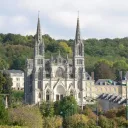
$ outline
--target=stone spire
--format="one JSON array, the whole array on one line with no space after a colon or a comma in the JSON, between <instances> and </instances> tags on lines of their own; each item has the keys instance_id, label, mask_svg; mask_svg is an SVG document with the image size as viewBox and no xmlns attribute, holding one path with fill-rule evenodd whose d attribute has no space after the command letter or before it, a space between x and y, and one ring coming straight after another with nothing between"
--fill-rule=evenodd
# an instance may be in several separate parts
<instances>
[{"instance_id":1,"label":"stone spire","mask_svg":"<svg viewBox=\"0 0 128 128\"><path fill-rule=\"evenodd\" d=\"M66 60L67 65L68 64L68 60L69 58L67 53Z\"/></svg>"},{"instance_id":2,"label":"stone spire","mask_svg":"<svg viewBox=\"0 0 128 128\"><path fill-rule=\"evenodd\" d=\"M68 60L68 55L67 53L66 59Z\"/></svg>"},{"instance_id":3,"label":"stone spire","mask_svg":"<svg viewBox=\"0 0 128 128\"><path fill-rule=\"evenodd\" d=\"M80 31L79 18L79 12L78 10L78 15L77 22L76 31L75 42L78 43L79 43L80 37Z\"/></svg>"},{"instance_id":4,"label":"stone spire","mask_svg":"<svg viewBox=\"0 0 128 128\"><path fill-rule=\"evenodd\" d=\"M53 57L51 53L50 61L52 62L53 61Z\"/></svg>"},{"instance_id":5,"label":"stone spire","mask_svg":"<svg viewBox=\"0 0 128 128\"><path fill-rule=\"evenodd\" d=\"M58 56L59 57L61 57L60 51L59 49Z\"/></svg>"},{"instance_id":6,"label":"stone spire","mask_svg":"<svg viewBox=\"0 0 128 128\"><path fill-rule=\"evenodd\" d=\"M38 43L41 41L42 41L42 37L40 24L39 11L38 12L38 17L37 30L36 36Z\"/></svg>"}]
</instances>

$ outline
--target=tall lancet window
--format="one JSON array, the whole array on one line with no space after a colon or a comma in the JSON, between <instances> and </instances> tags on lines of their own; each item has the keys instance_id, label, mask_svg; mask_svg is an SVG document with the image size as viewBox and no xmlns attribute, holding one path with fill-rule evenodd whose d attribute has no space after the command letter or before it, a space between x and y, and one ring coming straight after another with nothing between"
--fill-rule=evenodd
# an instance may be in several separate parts
<instances>
[{"instance_id":1,"label":"tall lancet window","mask_svg":"<svg viewBox=\"0 0 128 128\"><path fill-rule=\"evenodd\" d=\"M41 80L42 78L42 70L41 69L43 68L39 68L38 73L38 80Z\"/></svg>"},{"instance_id":2,"label":"tall lancet window","mask_svg":"<svg viewBox=\"0 0 128 128\"><path fill-rule=\"evenodd\" d=\"M50 91L48 89L46 92L46 101L49 101L50 99Z\"/></svg>"},{"instance_id":3,"label":"tall lancet window","mask_svg":"<svg viewBox=\"0 0 128 128\"><path fill-rule=\"evenodd\" d=\"M70 96L74 96L75 95L73 90L70 91Z\"/></svg>"},{"instance_id":4,"label":"tall lancet window","mask_svg":"<svg viewBox=\"0 0 128 128\"><path fill-rule=\"evenodd\" d=\"M43 44L40 44L39 47L39 54L42 55L43 53Z\"/></svg>"},{"instance_id":5,"label":"tall lancet window","mask_svg":"<svg viewBox=\"0 0 128 128\"><path fill-rule=\"evenodd\" d=\"M79 44L79 48L78 46L79 50L77 51L79 51L79 55L82 56L82 44Z\"/></svg>"},{"instance_id":6,"label":"tall lancet window","mask_svg":"<svg viewBox=\"0 0 128 128\"><path fill-rule=\"evenodd\" d=\"M42 73L41 68L39 68L38 75L38 88L41 89L41 85Z\"/></svg>"}]
</instances>

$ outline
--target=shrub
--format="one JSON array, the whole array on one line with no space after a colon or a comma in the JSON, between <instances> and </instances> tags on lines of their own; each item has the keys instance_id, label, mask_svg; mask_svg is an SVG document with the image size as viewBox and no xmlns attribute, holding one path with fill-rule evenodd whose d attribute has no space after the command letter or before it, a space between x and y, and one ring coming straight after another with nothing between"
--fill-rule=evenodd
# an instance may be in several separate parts
<instances>
[{"instance_id":1,"label":"shrub","mask_svg":"<svg viewBox=\"0 0 128 128\"><path fill-rule=\"evenodd\" d=\"M115 128L116 126L116 124L114 120L106 118L105 116L100 116L99 119L99 123L98 123L100 127L101 125L101 128Z\"/></svg>"},{"instance_id":2,"label":"shrub","mask_svg":"<svg viewBox=\"0 0 128 128\"><path fill-rule=\"evenodd\" d=\"M62 118L59 116L56 116L52 117L45 117L44 120L44 128L58 128L62 126Z\"/></svg>"},{"instance_id":3,"label":"shrub","mask_svg":"<svg viewBox=\"0 0 128 128\"><path fill-rule=\"evenodd\" d=\"M87 106L86 105L84 111L83 109L83 113L86 117L87 116L91 119L97 120L96 119L96 115L95 115L93 111L92 113L92 110Z\"/></svg>"},{"instance_id":4,"label":"shrub","mask_svg":"<svg viewBox=\"0 0 128 128\"><path fill-rule=\"evenodd\" d=\"M27 128L29 127L19 126L10 126L4 125L0 125L0 128Z\"/></svg>"},{"instance_id":5,"label":"shrub","mask_svg":"<svg viewBox=\"0 0 128 128\"><path fill-rule=\"evenodd\" d=\"M43 122L41 114L38 108L39 107L33 106L35 107L27 106L23 106L21 107L13 108L9 110L9 115L10 119L9 117L10 121L9 119L10 124L14 125L23 126L27 126L31 128L37 128L35 127L40 128L42 128Z\"/></svg>"},{"instance_id":6,"label":"shrub","mask_svg":"<svg viewBox=\"0 0 128 128\"><path fill-rule=\"evenodd\" d=\"M48 103L44 101L43 101L40 106L40 111L42 115L42 116L46 117L50 116L48 117L53 117L54 115L54 104L52 102L48 102Z\"/></svg>"},{"instance_id":7,"label":"shrub","mask_svg":"<svg viewBox=\"0 0 128 128\"><path fill-rule=\"evenodd\" d=\"M87 116L80 114L75 114L75 115L67 117L64 119L63 126L66 128L81 128L84 127L82 128L87 127L87 123L89 119L88 118Z\"/></svg>"},{"instance_id":8,"label":"shrub","mask_svg":"<svg viewBox=\"0 0 128 128\"><path fill-rule=\"evenodd\" d=\"M0 98L0 124L7 124L8 122L8 111L9 110L5 109L5 106L1 97Z\"/></svg>"}]
</instances>

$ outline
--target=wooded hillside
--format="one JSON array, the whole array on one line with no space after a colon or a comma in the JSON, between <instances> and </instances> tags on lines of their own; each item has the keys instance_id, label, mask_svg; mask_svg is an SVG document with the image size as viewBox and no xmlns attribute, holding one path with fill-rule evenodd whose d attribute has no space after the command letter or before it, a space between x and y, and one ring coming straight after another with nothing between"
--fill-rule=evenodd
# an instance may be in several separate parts
<instances>
[{"instance_id":1,"label":"wooded hillside","mask_svg":"<svg viewBox=\"0 0 128 128\"><path fill-rule=\"evenodd\" d=\"M97 69L102 68L106 71L106 67L111 70L111 73L103 73L106 75L101 75L100 78L106 78L110 76L110 78L114 79L118 78L118 71L122 70L123 71L127 71L128 69L128 37L124 38L108 39L109 38L97 40L99 39L91 39L83 40L85 49L85 62L86 70L90 73L95 70L95 74L99 74ZM24 70L25 68L25 62L26 58L32 58L33 54L34 40L34 36L31 35L27 36L23 36L18 34L14 34L8 33L10 34L0 34L0 69L19 69ZM69 57L72 57L72 47L74 42L75 41L71 39L69 40L56 40L51 37L48 35L43 35L43 37L45 45L45 54L46 58L50 58L51 53L55 55L59 53L59 49L63 56L66 56L66 54L69 54ZM100 74L102 73L103 74L101 71Z\"/></svg>"}]
</instances>

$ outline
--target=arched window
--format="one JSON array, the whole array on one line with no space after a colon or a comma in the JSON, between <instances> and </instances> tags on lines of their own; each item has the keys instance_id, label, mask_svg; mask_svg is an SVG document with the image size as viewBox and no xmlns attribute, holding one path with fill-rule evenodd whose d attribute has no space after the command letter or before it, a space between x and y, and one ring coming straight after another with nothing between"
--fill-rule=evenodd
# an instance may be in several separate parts
<instances>
[{"instance_id":1,"label":"arched window","mask_svg":"<svg viewBox=\"0 0 128 128\"><path fill-rule=\"evenodd\" d=\"M49 101L50 99L50 91L48 89L46 92L46 101Z\"/></svg>"},{"instance_id":2,"label":"arched window","mask_svg":"<svg viewBox=\"0 0 128 128\"><path fill-rule=\"evenodd\" d=\"M78 55L82 56L82 47L83 47L81 43L80 43L77 48L78 50L77 54L78 52Z\"/></svg>"},{"instance_id":3,"label":"arched window","mask_svg":"<svg viewBox=\"0 0 128 128\"><path fill-rule=\"evenodd\" d=\"M39 46L39 54L42 55L43 53L43 45L41 43Z\"/></svg>"},{"instance_id":4,"label":"arched window","mask_svg":"<svg viewBox=\"0 0 128 128\"><path fill-rule=\"evenodd\" d=\"M58 85L60 86L57 86L56 91L56 100L60 100L64 98L63 97L65 96L65 90L63 86L62 85Z\"/></svg>"},{"instance_id":5,"label":"arched window","mask_svg":"<svg viewBox=\"0 0 128 128\"><path fill-rule=\"evenodd\" d=\"M42 73L41 68L39 68L38 75L38 88L41 89L41 85Z\"/></svg>"},{"instance_id":6,"label":"arched window","mask_svg":"<svg viewBox=\"0 0 128 128\"><path fill-rule=\"evenodd\" d=\"M70 96L74 96L74 93L72 89L70 92Z\"/></svg>"},{"instance_id":7,"label":"arched window","mask_svg":"<svg viewBox=\"0 0 128 128\"><path fill-rule=\"evenodd\" d=\"M41 84L42 86L41 82L42 83L40 79L38 82L38 88L41 89Z\"/></svg>"},{"instance_id":8,"label":"arched window","mask_svg":"<svg viewBox=\"0 0 128 128\"><path fill-rule=\"evenodd\" d=\"M39 68L38 73L38 80L41 80L42 78L42 73L41 68Z\"/></svg>"},{"instance_id":9,"label":"arched window","mask_svg":"<svg viewBox=\"0 0 128 128\"><path fill-rule=\"evenodd\" d=\"M79 54L80 56L82 51L81 50L81 45L79 45Z\"/></svg>"}]
</instances>

